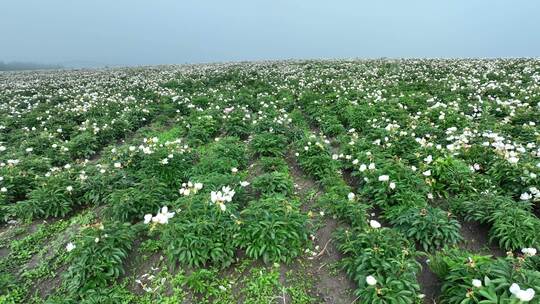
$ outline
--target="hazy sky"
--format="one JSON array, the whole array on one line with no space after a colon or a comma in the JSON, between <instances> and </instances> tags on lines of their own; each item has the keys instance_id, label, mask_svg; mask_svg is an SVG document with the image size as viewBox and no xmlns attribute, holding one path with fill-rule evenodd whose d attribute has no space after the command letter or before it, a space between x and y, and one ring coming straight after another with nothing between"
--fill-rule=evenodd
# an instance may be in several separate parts
<instances>
[{"instance_id":1,"label":"hazy sky","mask_svg":"<svg viewBox=\"0 0 540 304\"><path fill-rule=\"evenodd\" d=\"M197 1L175 0L80 0L0 0L0 60L68 64L72 62L94 64L127 65L300 58L448 57L540 57L540 1L536 0L385 0L362 1L276 0L268 1L246 0Z\"/></svg>"}]
</instances>

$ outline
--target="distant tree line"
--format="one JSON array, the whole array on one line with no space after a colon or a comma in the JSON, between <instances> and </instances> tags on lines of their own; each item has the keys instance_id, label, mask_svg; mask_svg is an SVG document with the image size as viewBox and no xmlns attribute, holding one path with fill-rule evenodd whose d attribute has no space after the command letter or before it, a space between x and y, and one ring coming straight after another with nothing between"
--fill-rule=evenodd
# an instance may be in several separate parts
<instances>
[{"instance_id":1,"label":"distant tree line","mask_svg":"<svg viewBox=\"0 0 540 304\"><path fill-rule=\"evenodd\" d=\"M4 63L3 61L0 61L0 71L9 71L30 70L34 70L53 69L57 69L64 68L60 65L44 64L33 63L29 62L8 62Z\"/></svg>"}]
</instances>

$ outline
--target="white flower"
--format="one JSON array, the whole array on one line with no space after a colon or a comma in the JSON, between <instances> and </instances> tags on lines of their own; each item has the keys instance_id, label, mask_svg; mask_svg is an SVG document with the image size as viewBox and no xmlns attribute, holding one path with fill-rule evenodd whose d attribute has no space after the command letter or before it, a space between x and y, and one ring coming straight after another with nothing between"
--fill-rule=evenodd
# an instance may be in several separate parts
<instances>
[{"instance_id":1,"label":"white flower","mask_svg":"<svg viewBox=\"0 0 540 304\"><path fill-rule=\"evenodd\" d=\"M114 165L115 168L121 168L122 166L123 165L119 162L115 162Z\"/></svg>"},{"instance_id":2,"label":"white flower","mask_svg":"<svg viewBox=\"0 0 540 304\"><path fill-rule=\"evenodd\" d=\"M31 148L26 148L26 150L25 151L29 153L33 151L33 148L29 147Z\"/></svg>"},{"instance_id":3,"label":"white flower","mask_svg":"<svg viewBox=\"0 0 540 304\"><path fill-rule=\"evenodd\" d=\"M340 157L336 154L333 154L332 157L333 160L336 160Z\"/></svg>"},{"instance_id":4,"label":"white flower","mask_svg":"<svg viewBox=\"0 0 540 304\"><path fill-rule=\"evenodd\" d=\"M7 148L4 146L0 146L0 152L2 152L6 150Z\"/></svg>"},{"instance_id":5,"label":"white flower","mask_svg":"<svg viewBox=\"0 0 540 304\"><path fill-rule=\"evenodd\" d=\"M517 297L520 301L527 302L533 299L535 294L535 291L531 288L526 289L528 290L522 290L517 283L513 283L509 289L512 294Z\"/></svg>"},{"instance_id":6,"label":"white flower","mask_svg":"<svg viewBox=\"0 0 540 304\"><path fill-rule=\"evenodd\" d=\"M431 176L431 170L426 170L428 171L424 171L422 174L427 177L427 176Z\"/></svg>"},{"instance_id":7,"label":"white flower","mask_svg":"<svg viewBox=\"0 0 540 304\"><path fill-rule=\"evenodd\" d=\"M237 173L238 171L238 169L236 168L231 168L231 172L233 173Z\"/></svg>"},{"instance_id":8,"label":"white flower","mask_svg":"<svg viewBox=\"0 0 540 304\"><path fill-rule=\"evenodd\" d=\"M66 190L69 192L73 191L73 187L72 186L68 186L67 185Z\"/></svg>"},{"instance_id":9,"label":"white flower","mask_svg":"<svg viewBox=\"0 0 540 304\"><path fill-rule=\"evenodd\" d=\"M373 286L377 284L377 280L375 279L376 278L370 275L366 277L366 283L371 286Z\"/></svg>"},{"instance_id":10,"label":"white flower","mask_svg":"<svg viewBox=\"0 0 540 304\"><path fill-rule=\"evenodd\" d=\"M98 243L100 241L99 237L96 237L94 241L96 242L94 243Z\"/></svg>"},{"instance_id":11,"label":"white flower","mask_svg":"<svg viewBox=\"0 0 540 304\"><path fill-rule=\"evenodd\" d=\"M225 202L231 202L234 195L235 195L235 191L233 190L228 186L223 186L221 190L222 191L211 191L211 202L219 206L222 211L226 210Z\"/></svg>"},{"instance_id":12,"label":"white flower","mask_svg":"<svg viewBox=\"0 0 540 304\"><path fill-rule=\"evenodd\" d=\"M349 201L353 201L355 198L355 194L351 192L348 194L348 199Z\"/></svg>"},{"instance_id":13,"label":"white flower","mask_svg":"<svg viewBox=\"0 0 540 304\"><path fill-rule=\"evenodd\" d=\"M537 249L535 248L524 248L520 251L525 255L530 256L535 256L537 252Z\"/></svg>"},{"instance_id":14,"label":"white flower","mask_svg":"<svg viewBox=\"0 0 540 304\"><path fill-rule=\"evenodd\" d=\"M250 185L250 183L246 181L242 181L241 183L240 181L240 185L243 187L246 187Z\"/></svg>"},{"instance_id":15,"label":"white flower","mask_svg":"<svg viewBox=\"0 0 540 304\"><path fill-rule=\"evenodd\" d=\"M151 222L153 216L151 215L153 214L146 214L144 217L144 223L147 224Z\"/></svg>"},{"instance_id":16,"label":"white flower","mask_svg":"<svg viewBox=\"0 0 540 304\"><path fill-rule=\"evenodd\" d=\"M384 181L382 182L387 181L389 180L389 176L387 175L382 175L378 177L379 182L380 181Z\"/></svg>"},{"instance_id":17,"label":"white flower","mask_svg":"<svg viewBox=\"0 0 540 304\"><path fill-rule=\"evenodd\" d=\"M0 190L0 192L5 192L3 193L7 192L7 188L6 187L2 187Z\"/></svg>"},{"instance_id":18,"label":"white flower","mask_svg":"<svg viewBox=\"0 0 540 304\"><path fill-rule=\"evenodd\" d=\"M72 250L76 248L76 246L71 242L69 242L66 246L66 250L67 252L71 252Z\"/></svg>"},{"instance_id":19,"label":"white flower","mask_svg":"<svg viewBox=\"0 0 540 304\"><path fill-rule=\"evenodd\" d=\"M198 182L194 183L194 188L197 190L201 190L203 188L203 184Z\"/></svg>"},{"instance_id":20,"label":"white flower","mask_svg":"<svg viewBox=\"0 0 540 304\"><path fill-rule=\"evenodd\" d=\"M526 289L528 290L519 290L515 295L520 301L527 302L533 299L535 294L535 291L531 288Z\"/></svg>"},{"instance_id":21,"label":"white flower","mask_svg":"<svg viewBox=\"0 0 540 304\"><path fill-rule=\"evenodd\" d=\"M359 162L359 160L357 159L353 160L352 163L353 165L357 165ZM365 168L365 165L364 166Z\"/></svg>"},{"instance_id":22,"label":"white flower","mask_svg":"<svg viewBox=\"0 0 540 304\"><path fill-rule=\"evenodd\" d=\"M167 224L169 219L171 219L176 214L173 212L168 212L168 208L169 207L165 206L161 208L156 215L157 216L153 216L150 214L146 214L144 217L144 223L147 224L151 222L161 224Z\"/></svg>"},{"instance_id":23,"label":"white flower","mask_svg":"<svg viewBox=\"0 0 540 304\"><path fill-rule=\"evenodd\" d=\"M369 222L371 227L375 229L377 229L381 227L381 225L378 221L374 220L370 220L370 222Z\"/></svg>"},{"instance_id":24,"label":"white flower","mask_svg":"<svg viewBox=\"0 0 540 304\"><path fill-rule=\"evenodd\" d=\"M508 157L508 162L512 164L516 164L519 160L520 159L514 156L513 156L509 158Z\"/></svg>"},{"instance_id":25,"label":"white flower","mask_svg":"<svg viewBox=\"0 0 540 304\"><path fill-rule=\"evenodd\" d=\"M368 168L367 167L365 164L361 164L359 169L361 173L362 172L364 171Z\"/></svg>"},{"instance_id":26,"label":"white flower","mask_svg":"<svg viewBox=\"0 0 540 304\"><path fill-rule=\"evenodd\" d=\"M389 185L390 189L392 189L392 190L396 188L396 184L393 182L392 181Z\"/></svg>"},{"instance_id":27,"label":"white flower","mask_svg":"<svg viewBox=\"0 0 540 304\"><path fill-rule=\"evenodd\" d=\"M477 279L473 279L472 281L472 285L477 288L480 288L482 286L482 282L481 281Z\"/></svg>"},{"instance_id":28,"label":"white flower","mask_svg":"<svg viewBox=\"0 0 540 304\"><path fill-rule=\"evenodd\" d=\"M161 164L165 165L169 163L168 158L163 158L165 159L161 160Z\"/></svg>"},{"instance_id":29,"label":"white flower","mask_svg":"<svg viewBox=\"0 0 540 304\"><path fill-rule=\"evenodd\" d=\"M530 200L532 198L532 194L531 196L528 192L524 192L526 193L522 193L520 196L520 199L526 201L526 200Z\"/></svg>"},{"instance_id":30,"label":"white flower","mask_svg":"<svg viewBox=\"0 0 540 304\"><path fill-rule=\"evenodd\" d=\"M373 170L375 169L375 164L374 163L370 163L368 167L368 169Z\"/></svg>"},{"instance_id":31,"label":"white flower","mask_svg":"<svg viewBox=\"0 0 540 304\"><path fill-rule=\"evenodd\" d=\"M510 286L509 290L511 293L515 295L520 289L519 285L515 283L514 283Z\"/></svg>"}]
</instances>

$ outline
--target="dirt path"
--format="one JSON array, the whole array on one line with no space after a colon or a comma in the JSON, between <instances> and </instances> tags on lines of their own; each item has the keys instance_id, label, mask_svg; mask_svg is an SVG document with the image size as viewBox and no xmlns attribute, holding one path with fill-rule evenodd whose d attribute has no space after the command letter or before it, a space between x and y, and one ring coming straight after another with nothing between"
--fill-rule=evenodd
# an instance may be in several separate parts
<instances>
[{"instance_id":1,"label":"dirt path","mask_svg":"<svg viewBox=\"0 0 540 304\"><path fill-rule=\"evenodd\" d=\"M294 263L289 270L296 271L301 271L304 275L314 279L314 290L311 291L313 296L323 301L322 303L349 304L355 301L354 291L356 287L355 283L349 279L344 271L335 269L335 264L343 258L333 241L332 234L340 225L338 221L328 216L321 217L322 221L314 233L313 241L316 255L306 259L302 265L298 262ZM305 212L311 211L316 214L315 203L323 191L314 181L306 177L297 163L293 154L286 158L298 194L303 200L302 210Z\"/></svg>"}]
</instances>

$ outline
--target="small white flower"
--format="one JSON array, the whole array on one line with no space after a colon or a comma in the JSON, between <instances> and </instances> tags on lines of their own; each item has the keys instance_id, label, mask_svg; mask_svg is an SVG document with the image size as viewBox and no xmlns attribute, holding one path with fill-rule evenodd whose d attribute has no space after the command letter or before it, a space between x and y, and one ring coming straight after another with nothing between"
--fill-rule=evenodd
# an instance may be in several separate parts
<instances>
[{"instance_id":1,"label":"small white flower","mask_svg":"<svg viewBox=\"0 0 540 304\"><path fill-rule=\"evenodd\" d=\"M96 242L94 243L98 243L100 241L99 237L96 237L94 241Z\"/></svg>"},{"instance_id":2,"label":"small white flower","mask_svg":"<svg viewBox=\"0 0 540 304\"><path fill-rule=\"evenodd\" d=\"M119 162L115 162L114 165L115 168L122 168L122 164Z\"/></svg>"},{"instance_id":3,"label":"small white flower","mask_svg":"<svg viewBox=\"0 0 540 304\"><path fill-rule=\"evenodd\" d=\"M250 183L246 181L242 181L241 183L240 181L240 185L243 187L246 187L250 185Z\"/></svg>"},{"instance_id":4,"label":"small white flower","mask_svg":"<svg viewBox=\"0 0 540 304\"><path fill-rule=\"evenodd\" d=\"M375 279L376 278L370 275L366 277L366 283L371 286L373 286L377 284L377 280Z\"/></svg>"},{"instance_id":5,"label":"small white flower","mask_svg":"<svg viewBox=\"0 0 540 304\"><path fill-rule=\"evenodd\" d=\"M33 148L29 147L31 148L26 148L26 150L25 151L29 153L33 151Z\"/></svg>"},{"instance_id":6,"label":"small white flower","mask_svg":"<svg viewBox=\"0 0 540 304\"><path fill-rule=\"evenodd\" d=\"M369 222L371 227L375 229L377 229L381 227L381 225L378 221L374 220L370 220L370 222Z\"/></svg>"},{"instance_id":7,"label":"small white flower","mask_svg":"<svg viewBox=\"0 0 540 304\"><path fill-rule=\"evenodd\" d=\"M146 214L144 217L144 223L147 224L151 222L152 218L152 214Z\"/></svg>"},{"instance_id":8,"label":"small white flower","mask_svg":"<svg viewBox=\"0 0 540 304\"><path fill-rule=\"evenodd\" d=\"M364 172L367 168L368 167L364 164L361 164L359 170L360 172Z\"/></svg>"},{"instance_id":9,"label":"small white flower","mask_svg":"<svg viewBox=\"0 0 540 304\"><path fill-rule=\"evenodd\" d=\"M514 283L510 286L509 290L511 293L515 295L517 292L521 290L518 284Z\"/></svg>"},{"instance_id":10,"label":"small white flower","mask_svg":"<svg viewBox=\"0 0 540 304\"><path fill-rule=\"evenodd\" d=\"M393 182L392 181L389 185L390 189L392 189L392 190L396 188L396 184Z\"/></svg>"},{"instance_id":11,"label":"small white flower","mask_svg":"<svg viewBox=\"0 0 540 304\"><path fill-rule=\"evenodd\" d=\"M353 201L355 198L355 194L351 192L348 194L348 199L349 201Z\"/></svg>"},{"instance_id":12,"label":"small white flower","mask_svg":"<svg viewBox=\"0 0 540 304\"><path fill-rule=\"evenodd\" d=\"M238 171L238 169L236 168L231 168L231 172L233 173L237 173Z\"/></svg>"},{"instance_id":13,"label":"small white flower","mask_svg":"<svg viewBox=\"0 0 540 304\"><path fill-rule=\"evenodd\" d=\"M373 170L375 169L375 164L374 163L370 163L368 167L368 169Z\"/></svg>"},{"instance_id":14,"label":"small white flower","mask_svg":"<svg viewBox=\"0 0 540 304\"><path fill-rule=\"evenodd\" d=\"M520 199L524 201L529 200L532 198L532 194L531 196L528 192L524 192L526 193L523 193L520 195Z\"/></svg>"},{"instance_id":15,"label":"small white flower","mask_svg":"<svg viewBox=\"0 0 540 304\"><path fill-rule=\"evenodd\" d=\"M357 165L359 162L359 160L357 159L353 160L352 163L353 165Z\"/></svg>"},{"instance_id":16,"label":"small white flower","mask_svg":"<svg viewBox=\"0 0 540 304\"><path fill-rule=\"evenodd\" d=\"M424 171L422 174L427 177L430 176L431 176L431 170L426 170L428 171Z\"/></svg>"},{"instance_id":17,"label":"small white flower","mask_svg":"<svg viewBox=\"0 0 540 304\"><path fill-rule=\"evenodd\" d=\"M519 158L517 157L513 156L509 158L508 157L508 162L512 164L516 164L519 160Z\"/></svg>"},{"instance_id":18,"label":"small white flower","mask_svg":"<svg viewBox=\"0 0 540 304\"><path fill-rule=\"evenodd\" d=\"M524 255L529 256L535 256L537 252L537 249L535 248L523 248L521 251Z\"/></svg>"},{"instance_id":19,"label":"small white flower","mask_svg":"<svg viewBox=\"0 0 540 304\"><path fill-rule=\"evenodd\" d=\"M340 157L336 154L333 154L332 157L333 160L336 160Z\"/></svg>"},{"instance_id":20,"label":"small white flower","mask_svg":"<svg viewBox=\"0 0 540 304\"><path fill-rule=\"evenodd\" d=\"M535 295L535 291L531 288L526 289L528 290L521 290L518 294L517 296L521 301L526 302L527 302L533 299Z\"/></svg>"},{"instance_id":21,"label":"small white flower","mask_svg":"<svg viewBox=\"0 0 540 304\"><path fill-rule=\"evenodd\" d=\"M73 187L71 186L67 186L66 189L68 192L72 192L73 191Z\"/></svg>"},{"instance_id":22,"label":"small white flower","mask_svg":"<svg viewBox=\"0 0 540 304\"><path fill-rule=\"evenodd\" d=\"M381 181L386 182L384 181L389 181L389 176L387 175L382 175L378 177L378 180Z\"/></svg>"},{"instance_id":23,"label":"small white flower","mask_svg":"<svg viewBox=\"0 0 540 304\"><path fill-rule=\"evenodd\" d=\"M477 288L480 288L482 286L482 282L481 281L477 279L473 279L472 281L472 285Z\"/></svg>"},{"instance_id":24,"label":"small white flower","mask_svg":"<svg viewBox=\"0 0 540 304\"><path fill-rule=\"evenodd\" d=\"M71 242L69 242L66 246L66 250L67 252L71 252L72 250L76 248L76 246Z\"/></svg>"},{"instance_id":25,"label":"small white flower","mask_svg":"<svg viewBox=\"0 0 540 304\"><path fill-rule=\"evenodd\" d=\"M3 193L7 192L7 188L6 187L2 187L1 189L0 187L0 192L4 192Z\"/></svg>"}]
</instances>

